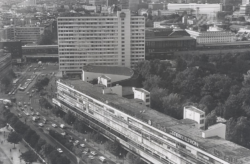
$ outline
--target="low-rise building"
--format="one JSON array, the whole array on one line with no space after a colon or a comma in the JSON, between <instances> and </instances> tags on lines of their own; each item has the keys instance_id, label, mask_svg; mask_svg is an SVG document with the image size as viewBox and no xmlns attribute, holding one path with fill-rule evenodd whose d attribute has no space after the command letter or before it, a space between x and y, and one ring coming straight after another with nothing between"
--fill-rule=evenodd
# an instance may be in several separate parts
<instances>
[{"instance_id":1,"label":"low-rise building","mask_svg":"<svg viewBox=\"0 0 250 164\"><path fill-rule=\"evenodd\" d=\"M185 30L189 33L192 38L196 39L197 43L200 44L218 43L234 42L236 39L235 34L230 32L222 31L210 31L200 32L192 30L187 30L189 29Z\"/></svg>"},{"instance_id":2,"label":"low-rise building","mask_svg":"<svg viewBox=\"0 0 250 164\"><path fill-rule=\"evenodd\" d=\"M44 27L30 26L8 26L10 27L6 27L7 32L6 33L7 39L14 40L21 40L24 44L37 42L40 37L43 33L44 31Z\"/></svg>"},{"instance_id":3,"label":"low-rise building","mask_svg":"<svg viewBox=\"0 0 250 164\"><path fill-rule=\"evenodd\" d=\"M190 50L195 49L196 45L196 41L194 38L190 37L188 33L184 30L176 29L171 29L167 28L169 29L159 29L147 30L146 33L146 44L145 48L146 54L146 58L147 60L154 59L159 59L164 60L175 51L186 50Z\"/></svg>"},{"instance_id":4,"label":"low-rise building","mask_svg":"<svg viewBox=\"0 0 250 164\"><path fill-rule=\"evenodd\" d=\"M130 78L133 76L134 72L132 69L126 67L118 66L102 66L86 65L88 66L84 66L82 72L82 80L87 82L90 81L95 80L93 79L98 79L98 77L106 77L107 80L108 78L109 84L115 82L125 80Z\"/></svg>"},{"instance_id":5,"label":"low-rise building","mask_svg":"<svg viewBox=\"0 0 250 164\"><path fill-rule=\"evenodd\" d=\"M250 164L250 150L226 140L222 137L225 132L225 125L219 124L205 131L182 123L182 122L162 113L156 111L135 102L109 92L105 92L103 86L95 85L78 80L57 80L57 95L55 103L63 112L71 112L85 124L111 139L117 141L128 150L138 155L149 163L160 164L246 164Z\"/></svg>"}]
</instances>

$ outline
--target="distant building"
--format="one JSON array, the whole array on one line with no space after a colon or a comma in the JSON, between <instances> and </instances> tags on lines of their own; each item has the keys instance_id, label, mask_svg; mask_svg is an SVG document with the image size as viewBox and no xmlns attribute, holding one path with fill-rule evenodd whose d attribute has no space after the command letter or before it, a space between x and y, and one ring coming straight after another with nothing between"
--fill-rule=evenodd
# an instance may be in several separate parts
<instances>
[{"instance_id":1,"label":"distant building","mask_svg":"<svg viewBox=\"0 0 250 164\"><path fill-rule=\"evenodd\" d=\"M119 3L118 3L121 9L130 9L130 11L133 12L131 13L138 12L138 9L140 8L138 8L140 0L120 0Z\"/></svg>"},{"instance_id":2,"label":"distant building","mask_svg":"<svg viewBox=\"0 0 250 164\"><path fill-rule=\"evenodd\" d=\"M183 115L183 119L189 119L195 121L196 121L196 123L195 127L199 128L200 129L205 129L205 112L193 106L185 106L184 108Z\"/></svg>"},{"instance_id":3,"label":"distant building","mask_svg":"<svg viewBox=\"0 0 250 164\"><path fill-rule=\"evenodd\" d=\"M143 103L148 107L150 107L150 92L142 88L137 88L133 87L132 89L134 93L134 99L137 99L142 100Z\"/></svg>"},{"instance_id":4,"label":"distant building","mask_svg":"<svg viewBox=\"0 0 250 164\"><path fill-rule=\"evenodd\" d=\"M23 44L32 43L37 42L40 37L43 33L44 31L44 27L28 26L10 26L5 29L6 31L6 33L7 39L14 40L18 40L22 41Z\"/></svg>"},{"instance_id":5,"label":"distant building","mask_svg":"<svg viewBox=\"0 0 250 164\"><path fill-rule=\"evenodd\" d=\"M149 30L149 28L146 32L146 44L145 48L146 54L146 59L149 60L154 59L158 59L165 60L170 56L176 51L185 50L195 49L196 45L196 41L194 38L190 37L188 33L184 30L177 29L163 28L161 29L155 29Z\"/></svg>"},{"instance_id":6,"label":"distant building","mask_svg":"<svg viewBox=\"0 0 250 164\"><path fill-rule=\"evenodd\" d=\"M197 43L200 44L218 43L233 42L236 40L235 34L231 33L232 32L218 31L214 31L200 32L192 30L186 30L190 35L192 38L196 39Z\"/></svg>"},{"instance_id":7,"label":"distant building","mask_svg":"<svg viewBox=\"0 0 250 164\"><path fill-rule=\"evenodd\" d=\"M250 0L242 0L242 5L246 5L250 4L249 1Z\"/></svg>"},{"instance_id":8,"label":"distant building","mask_svg":"<svg viewBox=\"0 0 250 164\"><path fill-rule=\"evenodd\" d=\"M134 72L132 69L126 67L116 66L100 66L86 65L88 66L84 66L82 72L82 80L88 82L99 78L97 77L102 77L108 79L109 84L113 83L114 82L125 80L130 78L133 76Z\"/></svg>"},{"instance_id":9,"label":"distant building","mask_svg":"<svg viewBox=\"0 0 250 164\"><path fill-rule=\"evenodd\" d=\"M241 5L238 13L240 16L245 16L250 14L250 4L244 4L246 5Z\"/></svg>"},{"instance_id":10,"label":"distant building","mask_svg":"<svg viewBox=\"0 0 250 164\"><path fill-rule=\"evenodd\" d=\"M167 4L161 3L149 3L148 6L149 9L156 10L165 10L166 8L165 4L166 5Z\"/></svg>"},{"instance_id":11,"label":"distant building","mask_svg":"<svg viewBox=\"0 0 250 164\"><path fill-rule=\"evenodd\" d=\"M106 5L108 0L89 0L89 4L90 4L94 6L101 6Z\"/></svg>"},{"instance_id":12,"label":"distant building","mask_svg":"<svg viewBox=\"0 0 250 164\"><path fill-rule=\"evenodd\" d=\"M208 14L208 15L212 13L215 13L219 11L222 11L222 4L202 4L194 3L184 4L180 4L168 3L168 10L179 10L183 8L188 8L194 10L193 14Z\"/></svg>"}]
</instances>

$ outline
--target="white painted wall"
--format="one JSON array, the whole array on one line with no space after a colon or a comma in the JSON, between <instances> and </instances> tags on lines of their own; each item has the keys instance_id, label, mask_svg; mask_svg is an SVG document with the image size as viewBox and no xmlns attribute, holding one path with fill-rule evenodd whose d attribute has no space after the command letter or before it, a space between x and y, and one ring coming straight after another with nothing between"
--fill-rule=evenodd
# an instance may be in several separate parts
<instances>
[{"instance_id":1,"label":"white painted wall","mask_svg":"<svg viewBox=\"0 0 250 164\"><path fill-rule=\"evenodd\" d=\"M122 86L118 85L117 85L113 87L104 88L103 90L103 94L113 93L119 95L117 96L122 96Z\"/></svg>"},{"instance_id":2,"label":"white painted wall","mask_svg":"<svg viewBox=\"0 0 250 164\"><path fill-rule=\"evenodd\" d=\"M226 125L221 123L214 125L208 128L209 129L203 132L202 133L202 137L205 138L216 136L220 136L218 137L225 139L226 131Z\"/></svg>"},{"instance_id":3,"label":"white painted wall","mask_svg":"<svg viewBox=\"0 0 250 164\"><path fill-rule=\"evenodd\" d=\"M83 70L82 73L82 80L85 81L90 81L94 79L99 79L97 78L101 76L104 74L100 73L87 72ZM113 82L115 82L123 80L128 79L131 77L129 76L119 75L109 74L105 74L105 76L107 76L112 79L110 80Z\"/></svg>"}]
</instances>

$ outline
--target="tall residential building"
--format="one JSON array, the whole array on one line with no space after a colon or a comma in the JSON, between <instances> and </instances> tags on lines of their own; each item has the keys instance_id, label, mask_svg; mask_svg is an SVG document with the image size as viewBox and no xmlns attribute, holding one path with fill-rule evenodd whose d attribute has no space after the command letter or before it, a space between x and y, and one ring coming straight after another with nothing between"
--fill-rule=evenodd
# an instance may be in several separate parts
<instances>
[{"instance_id":1,"label":"tall residential building","mask_svg":"<svg viewBox=\"0 0 250 164\"><path fill-rule=\"evenodd\" d=\"M169 116L151 109L132 100L127 99L110 92L109 88L105 88L101 85L93 85L89 83L78 80L59 80L57 83L57 96L53 99L53 103L61 110L65 112L71 112L85 124L90 127L109 138L118 142L124 147L149 163L158 164L250 164L250 150L229 141L225 140L225 136L226 128L224 124L217 124L204 131L184 123ZM117 90L120 86L115 86ZM201 121L200 117L198 120Z\"/></svg>"},{"instance_id":2,"label":"tall residential building","mask_svg":"<svg viewBox=\"0 0 250 164\"><path fill-rule=\"evenodd\" d=\"M59 56L59 69L64 74L81 74L83 67L89 64L103 66L124 66L133 68L138 61L144 60L145 56L145 20L143 16L132 16L129 10L122 10L115 14L103 16L70 17L58 17L58 34Z\"/></svg>"}]
</instances>

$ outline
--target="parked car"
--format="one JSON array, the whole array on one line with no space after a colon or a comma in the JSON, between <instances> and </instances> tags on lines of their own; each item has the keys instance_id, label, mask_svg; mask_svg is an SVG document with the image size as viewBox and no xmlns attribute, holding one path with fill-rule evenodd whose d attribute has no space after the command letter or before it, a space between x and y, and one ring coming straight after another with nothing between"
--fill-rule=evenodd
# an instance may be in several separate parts
<instances>
[{"instance_id":1,"label":"parked car","mask_svg":"<svg viewBox=\"0 0 250 164\"><path fill-rule=\"evenodd\" d=\"M79 141L80 140L76 140L74 143L74 146L78 145Z\"/></svg>"},{"instance_id":2,"label":"parked car","mask_svg":"<svg viewBox=\"0 0 250 164\"><path fill-rule=\"evenodd\" d=\"M88 158L93 159L94 159L94 156L90 155L89 154Z\"/></svg>"},{"instance_id":3,"label":"parked car","mask_svg":"<svg viewBox=\"0 0 250 164\"><path fill-rule=\"evenodd\" d=\"M42 124L44 123L42 123L37 124L41 127L45 126Z\"/></svg>"},{"instance_id":4,"label":"parked car","mask_svg":"<svg viewBox=\"0 0 250 164\"><path fill-rule=\"evenodd\" d=\"M62 132L61 135L64 136L66 135L66 132Z\"/></svg>"},{"instance_id":5,"label":"parked car","mask_svg":"<svg viewBox=\"0 0 250 164\"><path fill-rule=\"evenodd\" d=\"M52 124L52 127L56 128L58 126L56 124Z\"/></svg>"},{"instance_id":6,"label":"parked car","mask_svg":"<svg viewBox=\"0 0 250 164\"><path fill-rule=\"evenodd\" d=\"M102 156L100 156L99 159L101 161L104 163L106 162L106 158Z\"/></svg>"},{"instance_id":7,"label":"parked car","mask_svg":"<svg viewBox=\"0 0 250 164\"><path fill-rule=\"evenodd\" d=\"M60 153L64 152L62 151L61 148L57 148L57 151Z\"/></svg>"},{"instance_id":8,"label":"parked car","mask_svg":"<svg viewBox=\"0 0 250 164\"><path fill-rule=\"evenodd\" d=\"M36 112L36 115L39 116L40 115L39 112Z\"/></svg>"},{"instance_id":9,"label":"parked car","mask_svg":"<svg viewBox=\"0 0 250 164\"><path fill-rule=\"evenodd\" d=\"M83 153L84 154L86 155L88 152L84 150Z\"/></svg>"},{"instance_id":10,"label":"parked car","mask_svg":"<svg viewBox=\"0 0 250 164\"><path fill-rule=\"evenodd\" d=\"M95 156L96 155L98 154L94 151L91 151L90 153Z\"/></svg>"},{"instance_id":11,"label":"parked car","mask_svg":"<svg viewBox=\"0 0 250 164\"><path fill-rule=\"evenodd\" d=\"M83 149L85 146L85 144L80 144L80 145Z\"/></svg>"}]
</instances>

